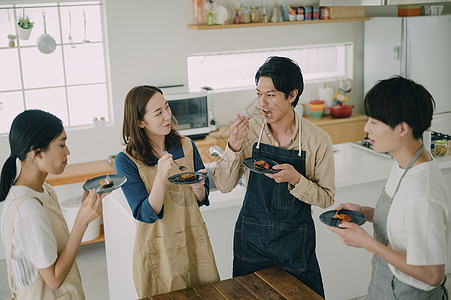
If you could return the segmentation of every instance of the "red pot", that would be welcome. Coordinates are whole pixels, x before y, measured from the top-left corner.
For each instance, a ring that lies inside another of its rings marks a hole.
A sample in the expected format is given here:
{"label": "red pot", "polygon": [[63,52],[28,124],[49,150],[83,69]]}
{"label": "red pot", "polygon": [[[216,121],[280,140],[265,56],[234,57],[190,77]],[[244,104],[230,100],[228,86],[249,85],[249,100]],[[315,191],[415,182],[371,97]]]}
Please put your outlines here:
{"label": "red pot", "polygon": [[352,105],[334,105],[331,107],[329,107],[332,118],[346,118],[351,116],[353,107],[355,107]]}

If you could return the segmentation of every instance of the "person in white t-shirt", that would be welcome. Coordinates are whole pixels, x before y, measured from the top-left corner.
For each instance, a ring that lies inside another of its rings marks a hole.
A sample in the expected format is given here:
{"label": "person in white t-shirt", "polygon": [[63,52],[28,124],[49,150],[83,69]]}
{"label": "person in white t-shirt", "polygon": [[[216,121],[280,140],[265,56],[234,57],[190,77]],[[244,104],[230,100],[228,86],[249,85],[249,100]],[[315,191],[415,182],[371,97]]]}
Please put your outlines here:
{"label": "person in white t-shirt", "polygon": [[338,205],[336,210],[347,209],[361,212],[373,226],[373,237],[360,227],[352,222],[340,223],[339,228],[329,226],[330,230],[338,234],[347,245],[365,249],[373,254],[371,279],[367,299],[448,299],[448,293],[445,287],[445,266],[450,263],[451,243],[451,200],[449,188],[440,170],[428,149],[424,149],[421,137],[424,131],[430,127],[435,103],[430,93],[422,86],[410,80],[398,76],[378,82],[367,94],[364,101],[364,111],[368,118],[365,128],[374,150],[378,152],[389,152],[395,160],[385,187],[380,196],[375,208],[348,203]]}
{"label": "person in white t-shirt", "polygon": [[7,273],[13,299],[76,299],[85,299],[80,276],[75,260],[84,233],[89,223],[101,214],[102,209],[101,196],[94,191],[84,192],[82,204],[70,235],[56,196],[51,186],[44,182],[48,174],[61,174],[67,164],[67,157],[70,153],[66,145],[67,136],[60,119],[50,113],[39,110],[26,110],[18,115],[13,121],[9,134],[11,154],[3,165],[0,182],[0,201],[5,201],[0,221],[2,239],[6,249]]}

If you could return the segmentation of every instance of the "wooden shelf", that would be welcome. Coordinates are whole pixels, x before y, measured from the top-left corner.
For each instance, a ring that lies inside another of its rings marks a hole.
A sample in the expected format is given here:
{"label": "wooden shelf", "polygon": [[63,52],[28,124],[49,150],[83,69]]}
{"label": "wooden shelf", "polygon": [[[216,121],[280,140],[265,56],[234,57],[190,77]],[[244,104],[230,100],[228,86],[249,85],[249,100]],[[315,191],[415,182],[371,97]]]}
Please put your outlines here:
{"label": "wooden shelf", "polygon": [[345,22],[364,21],[369,20],[369,17],[356,17],[354,18],[331,19],[325,20],[315,20],[293,21],[278,22],[256,23],[235,24],[215,25],[205,25],[207,24],[198,25],[188,24],[187,27],[188,29],[201,30],[222,29],[239,28],[258,27],[277,26],[292,25],[313,24],[328,23]]}
{"label": "wooden shelf", "polygon": [[95,239],[89,241],[83,242],[80,244],[83,245],[90,244],[104,241],[105,239],[104,232],[104,228],[103,224],[101,225],[100,226],[100,233],[99,237],[98,237]]}
{"label": "wooden shelf", "polygon": [[85,178],[91,178],[102,175],[113,174],[114,170],[112,166],[105,160],[96,161],[88,162],[84,163],[72,164],[67,165],[63,173],[56,175],[49,174],[46,179],[46,182],[51,185],[55,186],[76,183],[80,182],[84,182]]}

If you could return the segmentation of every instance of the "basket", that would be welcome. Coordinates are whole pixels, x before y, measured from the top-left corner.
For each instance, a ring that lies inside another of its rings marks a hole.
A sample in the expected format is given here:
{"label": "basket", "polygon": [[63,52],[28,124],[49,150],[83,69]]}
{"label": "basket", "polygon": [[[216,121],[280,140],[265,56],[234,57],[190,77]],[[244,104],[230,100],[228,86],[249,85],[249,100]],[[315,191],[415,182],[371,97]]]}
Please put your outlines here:
{"label": "basket", "polygon": [[334,19],[351,18],[365,17],[365,7],[361,6],[330,6],[329,9],[330,19]]}

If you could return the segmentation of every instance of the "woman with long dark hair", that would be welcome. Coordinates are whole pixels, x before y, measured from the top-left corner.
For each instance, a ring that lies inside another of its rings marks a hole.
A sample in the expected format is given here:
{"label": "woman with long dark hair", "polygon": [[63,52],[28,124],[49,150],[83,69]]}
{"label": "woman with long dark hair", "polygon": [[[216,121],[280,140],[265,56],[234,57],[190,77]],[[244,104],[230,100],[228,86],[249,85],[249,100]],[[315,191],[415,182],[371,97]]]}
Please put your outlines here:
{"label": "woman with long dark hair", "polygon": [[84,192],[82,204],[70,235],[54,189],[44,181],[48,174],[61,174],[67,165],[67,157],[70,153],[66,145],[67,136],[60,119],[50,113],[39,110],[25,110],[14,119],[9,133],[10,155],[4,164],[1,172],[0,199],[4,204],[0,221],[2,239],[6,247],[7,273],[12,294],[15,299],[76,299],[85,299],[80,275],[75,260],[82,238],[89,223],[101,214],[102,209],[101,198],[95,191]]}
{"label": "woman with long dark hair", "polygon": [[218,281],[219,277],[214,258],[207,230],[199,209],[200,205],[209,205],[208,195],[209,189],[208,179],[189,185],[178,185],[168,182],[168,177],[181,172],[175,161],[181,166],[185,166],[188,171],[206,171],[198,151],[193,141],[179,135],[175,128],[175,121],[168,103],[159,88],[151,86],[139,86],[130,90],[126,97],[124,106],[123,137],[126,148],[115,157],[117,173],[127,176],[127,183],[123,185],[122,189],[136,220],[138,220],[133,255],[133,275],[138,297],[143,298],[162,293],[206,283]]}

